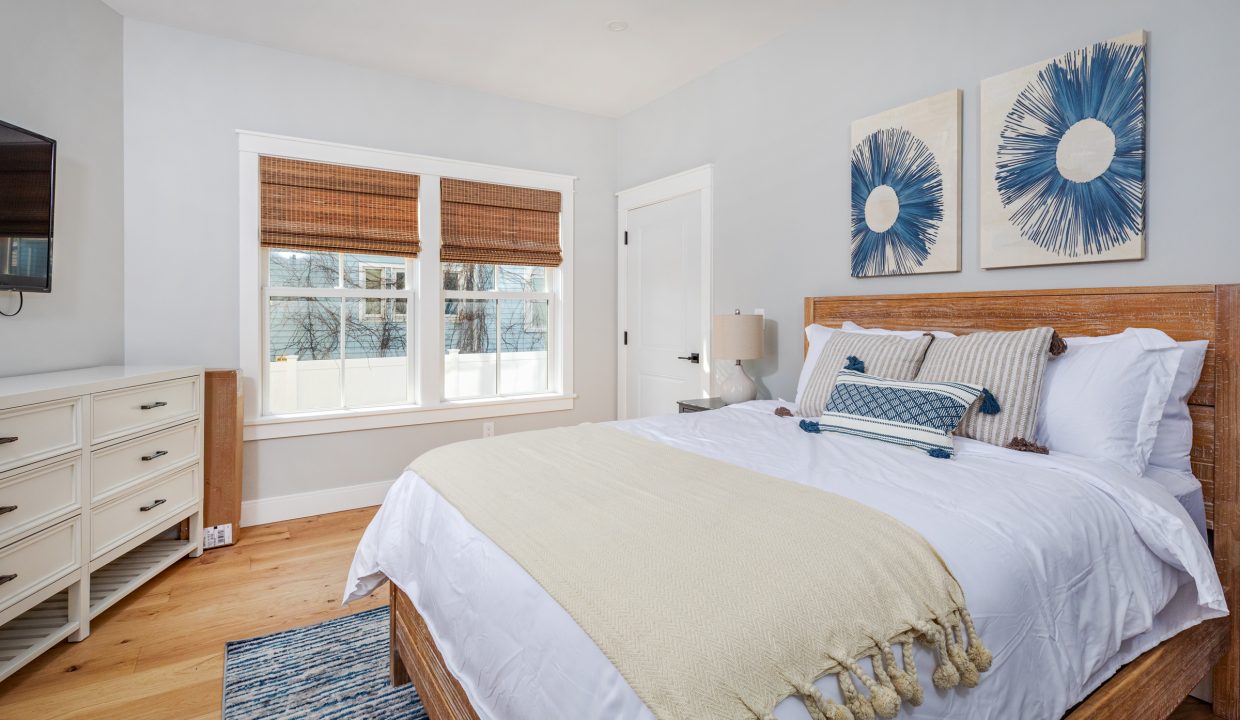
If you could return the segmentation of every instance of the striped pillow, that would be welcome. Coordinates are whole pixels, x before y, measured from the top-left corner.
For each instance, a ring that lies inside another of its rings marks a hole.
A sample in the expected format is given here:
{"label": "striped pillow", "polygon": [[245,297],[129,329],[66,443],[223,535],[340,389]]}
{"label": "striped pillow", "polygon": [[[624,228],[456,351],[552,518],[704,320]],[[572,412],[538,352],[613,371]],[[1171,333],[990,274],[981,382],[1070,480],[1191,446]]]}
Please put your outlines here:
{"label": "striped pillow", "polygon": [[[818,431],[842,433],[917,448],[937,458],[951,458],[954,454],[952,434],[964,416],[983,393],[983,388],[975,385],[951,382],[900,381],[877,377],[846,369],[839,372],[829,401],[817,427]],[[803,428],[813,431],[812,423],[805,422]]]}
{"label": "striped pillow", "polygon": [[821,415],[831,394],[838,373],[846,364],[849,357],[854,356],[863,361],[865,373],[897,380],[912,380],[916,377],[923,357],[933,338],[929,334],[909,340],[898,336],[837,332],[832,333],[820,352],[812,373],[799,400],[798,415],[813,418]]}
{"label": "striped pillow", "polygon": [[926,354],[916,377],[917,381],[939,381],[962,382],[984,387],[993,394],[1001,409],[995,414],[982,414],[975,408],[966,415],[957,430],[957,434],[999,446],[1030,444],[1033,439],[1045,369],[1055,335],[1053,328],[1044,327],[1014,332],[978,332],[954,338],[937,338]]}

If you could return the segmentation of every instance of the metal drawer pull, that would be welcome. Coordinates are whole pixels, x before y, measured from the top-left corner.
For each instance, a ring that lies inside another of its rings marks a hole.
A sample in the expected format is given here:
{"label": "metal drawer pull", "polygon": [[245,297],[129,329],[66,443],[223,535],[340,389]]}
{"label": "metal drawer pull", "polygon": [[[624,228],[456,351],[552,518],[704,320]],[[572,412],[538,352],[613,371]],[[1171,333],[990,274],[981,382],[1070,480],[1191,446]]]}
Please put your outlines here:
{"label": "metal drawer pull", "polygon": [[149,410],[161,407],[167,406],[167,403],[162,401],[158,401],[153,403],[144,404],[140,406],[140,409],[145,410]]}
{"label": "metal drawer pull", "polygon": [[12,436],[8,437],[0,437],[0,445],[12,444],[18,441],[18,436]]}
{"label": "metal drawer pull", "polygon": [[4,506],[0,506],[0,515],[4,515],[14,511],[18,509],[18,505],[6,505]]}
{"label": "metal drawer pull", "polygon": [[0,585],[5,584],[17,578],[18,576],[16,573],[12,574],[0,575]]}
{"label": "metal drawer pull", "polygon": [[165,503],[166,499],[155,499],[151,504],[141,507],[139,511],[144,512],[149,511]]}
{"label": "metal drawer pull", "polygon": [[159,450],[149,455],[141,456],[141,460],[145,462],[147,461],[151,461],[168,454],[168,451],[163,450]]}

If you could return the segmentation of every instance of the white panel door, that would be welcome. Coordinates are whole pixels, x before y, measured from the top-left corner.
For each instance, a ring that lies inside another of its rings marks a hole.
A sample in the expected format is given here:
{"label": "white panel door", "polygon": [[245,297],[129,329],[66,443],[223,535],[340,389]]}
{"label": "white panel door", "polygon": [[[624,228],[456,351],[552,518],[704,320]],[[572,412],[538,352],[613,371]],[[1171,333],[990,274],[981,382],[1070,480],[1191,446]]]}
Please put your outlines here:
{"label": "white panel door", "polygon": [[706,335],[703,319],[702,265],[703,249],[702,218],[702,193],[697,191],[627,211],[627,232],[625,285],[627,345],[624,417],[632,418],[677,412],[677,401],[703,397],[708,385],[704,367]]}

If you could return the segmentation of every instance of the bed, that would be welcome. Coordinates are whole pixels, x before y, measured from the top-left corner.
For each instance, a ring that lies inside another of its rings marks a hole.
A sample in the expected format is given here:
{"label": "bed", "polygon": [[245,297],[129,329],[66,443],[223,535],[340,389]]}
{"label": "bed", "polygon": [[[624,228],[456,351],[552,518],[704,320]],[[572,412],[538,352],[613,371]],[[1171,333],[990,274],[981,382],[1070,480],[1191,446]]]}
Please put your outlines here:
{"label": "bed", "polygon": [[[895,329],[941,329],[956,332],[1052,325],[1064,335],[1101,335],[1133,327],[1157,327],[1178,340],[1208,339],[1211,343],[1202,377],[1191,399],[1194,424],[1193,466],[1213,547],[1179,559],[1181,569],[1173,573],[1151,557],[1176,551],[1171,545],[1159,548],[1156,535],[1172,527],[1188,548],[1185,532],[1197,530],[1176,499],[1153,483],[1123,483],[1090,466],[963,442],[952,474],[956,495],[939,515],[979,518],[988,480],[1007,473],[1032,479],[1027,488],[986,509],[1004,519],[963,539],[926,520],[928,503],[891,468],[871,467],[873,482],[831,490],[882,506],[929,538],[961,580],[997,659],[995,672],[1011,678],[992,678],[970,691],[981,699],[963,704],[955,692],[938,693],[908,717],[1011,717],[1010,707],[1022,707],[1022,717],[1165,718],[1212,668],[1214,714],[1240,720],[1240,676],[1236,629],[1228,617],[1201,607],[1197,594],[1210,592],[1209,574],[1191,571],[1192,562],[1213,564],[1228,600],[1234,600],[1237,506],[1240,328],[1236,328],[1240,286],[1179,286],[919,295],[805,298],[805,324],[839,325],[843,320]],[[503,717],[650,717],[638,699],[572,620],[515,565],[415,477],[405,476],[393,489],[362,544],[350,576],[348,595],[366,594],[386,578],[392,579],[391,665],[393,682],[414,681],[433,720]],[[620,423],[621,429],[797,481],[814,482],[808,468],[846,462],[860,451],[848,442],[812,445],[810,437],[781,430],[769,404],[756,403],[693,416]],[[1035,542],[1088,548],[1046,568],[1028,569],[993,591],[982,578],[996,572],[966,541],[1008,531],[1040,535]],[[1089,622],[1088,609],[1109,601],[1116,573],[1128,572],[1123,581],[1146,586],[1138,602],[1126,597],[1117,627]],[[1040,611],[1002,612],[1036,596],[1020,582],[1070,589],[1062,603]],[[802,708],[779,706],[777,720],[808,717]],[[1073,504],[1056,501],[1067,486],[1080,497]],[[1065,618],[1081,617],[1077,633],[1065,634]],[[1022,527],[1040,506],[1040,523]],[[1119,539],[1135,530],[1141,542]]]}

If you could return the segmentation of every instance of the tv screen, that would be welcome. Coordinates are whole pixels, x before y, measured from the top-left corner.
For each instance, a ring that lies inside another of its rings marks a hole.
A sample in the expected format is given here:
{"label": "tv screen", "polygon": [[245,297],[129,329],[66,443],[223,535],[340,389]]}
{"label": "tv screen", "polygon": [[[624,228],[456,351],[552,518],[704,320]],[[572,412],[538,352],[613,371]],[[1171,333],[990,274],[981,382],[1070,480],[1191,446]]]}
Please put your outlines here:
{"label": "tv screen", "polygon": [[34,292],[51,292],[55,150],[54,140],[0,121],[0,290],[16,290]]}

